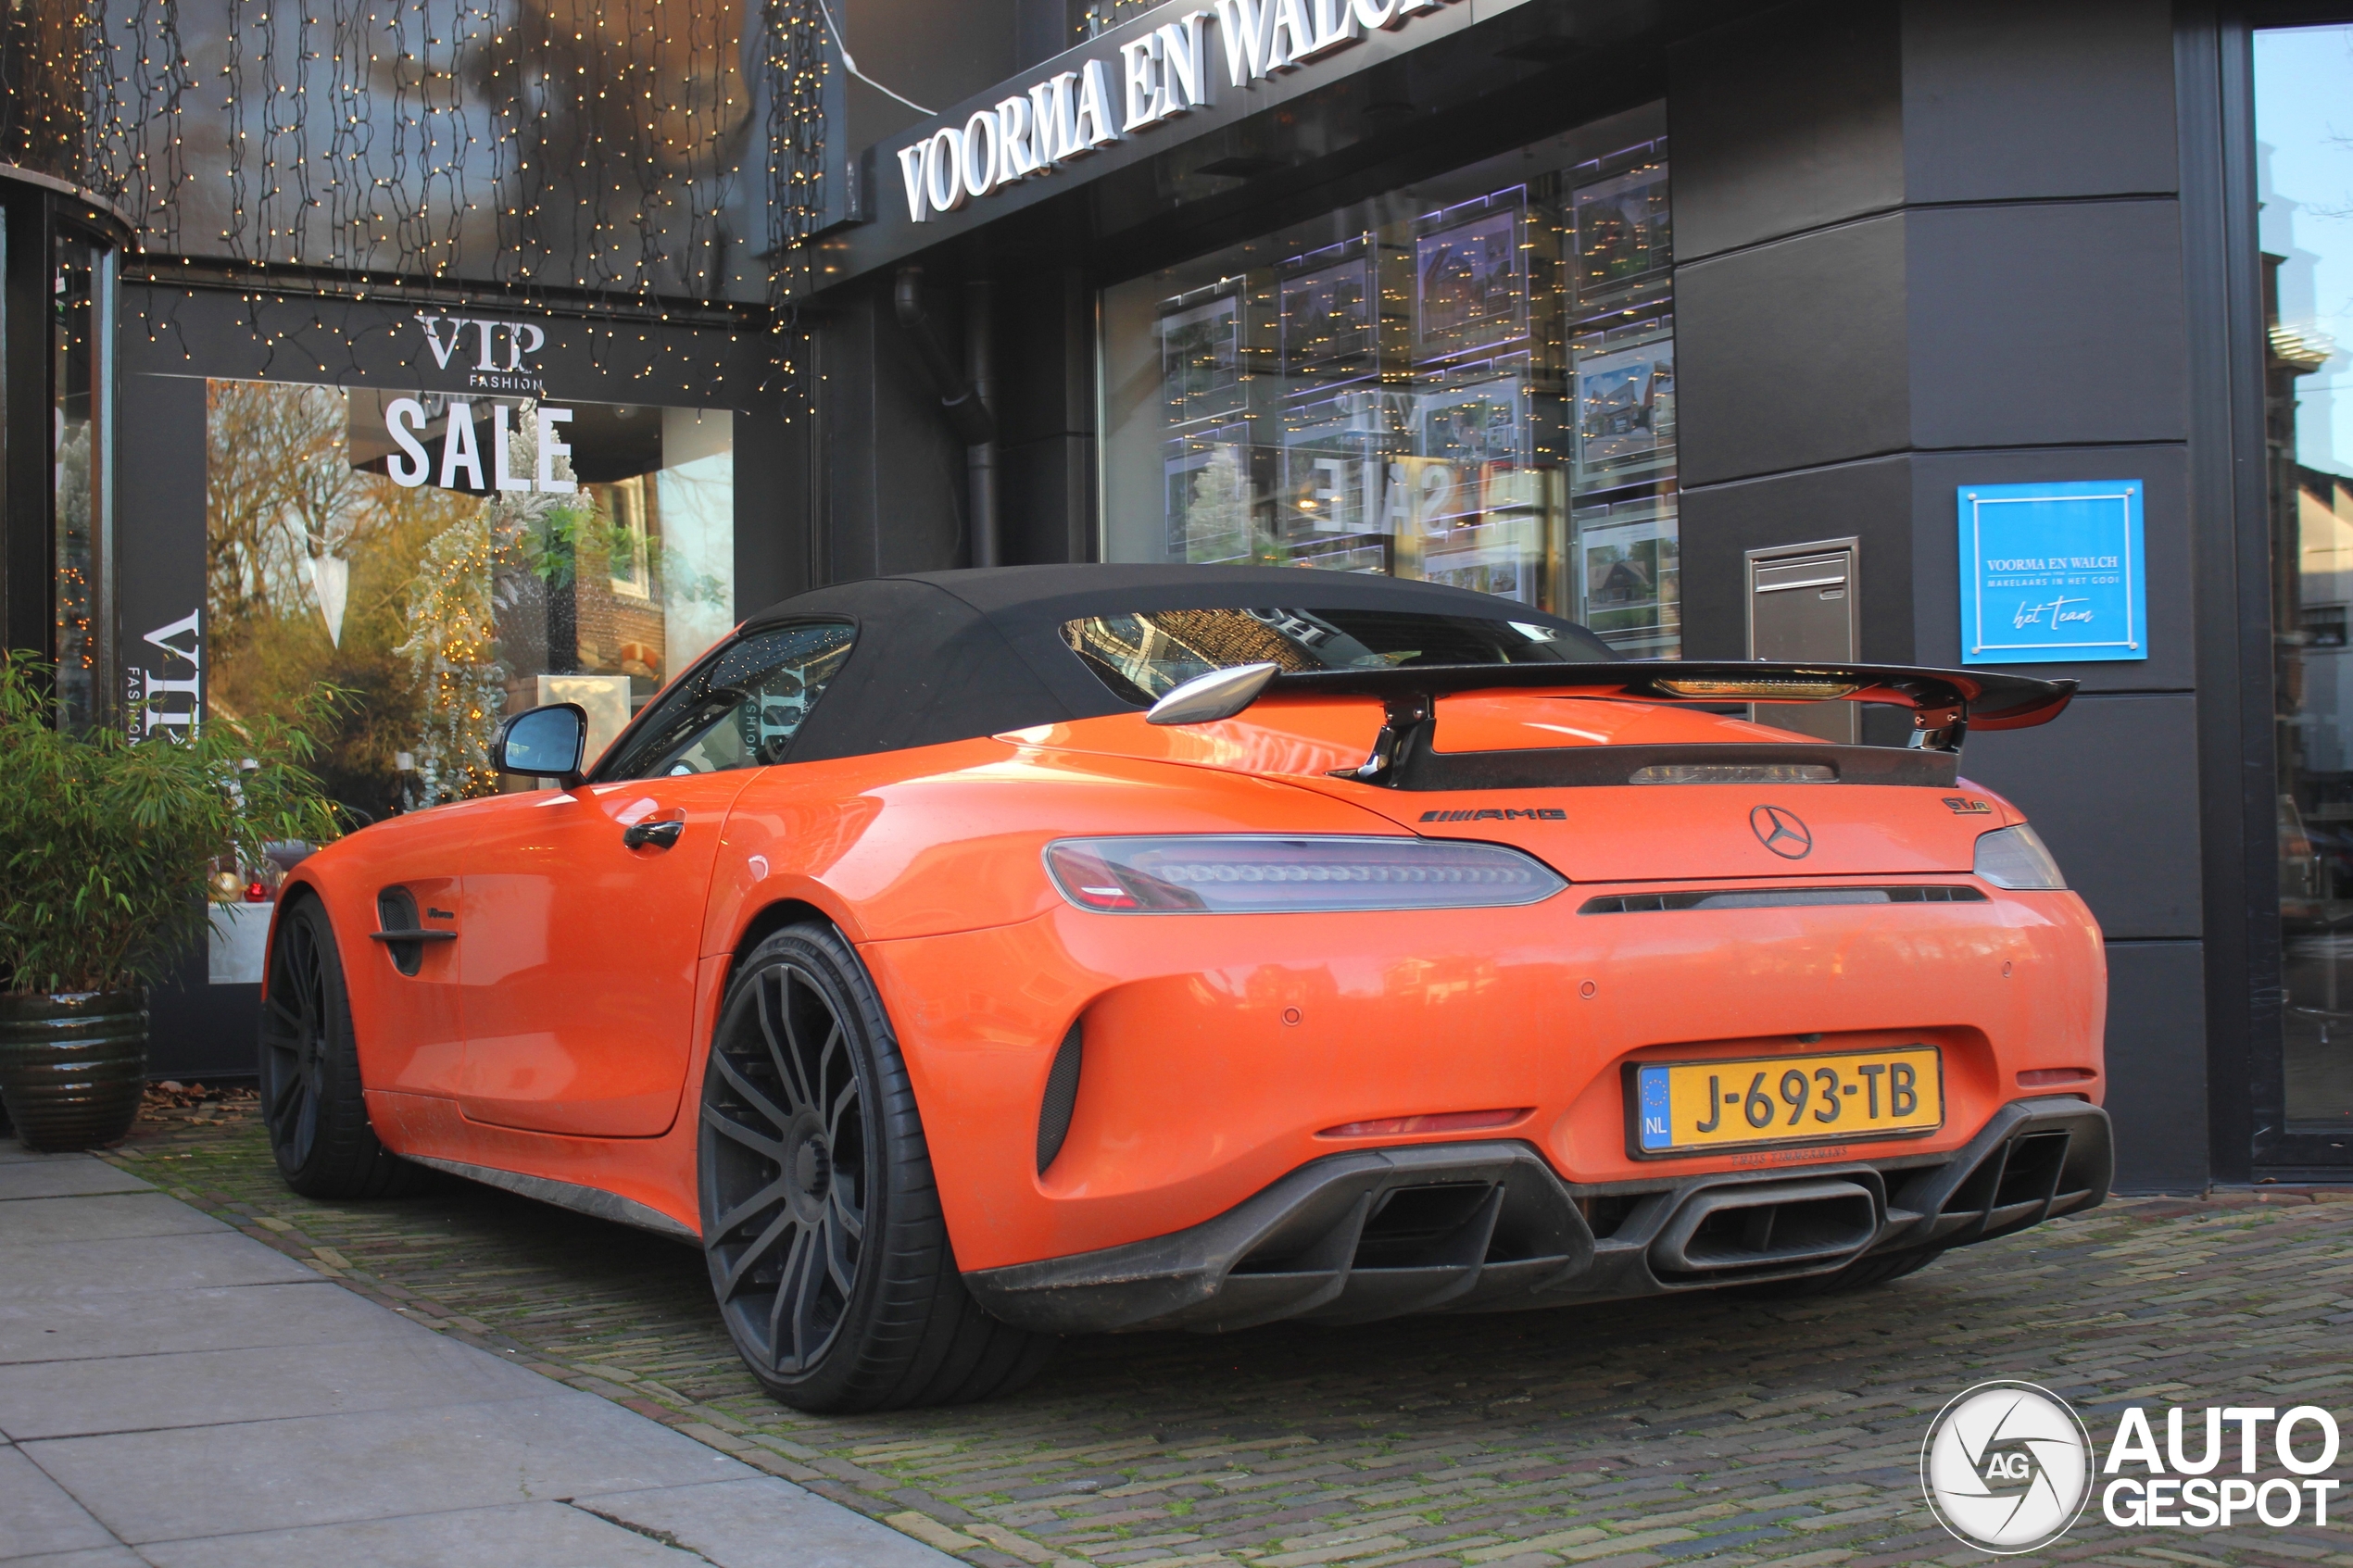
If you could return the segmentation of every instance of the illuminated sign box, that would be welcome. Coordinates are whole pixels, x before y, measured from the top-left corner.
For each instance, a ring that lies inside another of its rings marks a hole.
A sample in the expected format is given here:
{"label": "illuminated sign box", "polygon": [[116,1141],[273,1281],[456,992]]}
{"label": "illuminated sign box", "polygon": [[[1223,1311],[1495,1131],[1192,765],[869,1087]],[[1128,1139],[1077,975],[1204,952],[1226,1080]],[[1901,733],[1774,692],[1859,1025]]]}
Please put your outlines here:
{"label": "illuminated sign box", "polygon": [[2142,482],[2121,481],[1960,486],[1957,492],[1962,658],[1966,665],[2143,659],[2148,658]]}

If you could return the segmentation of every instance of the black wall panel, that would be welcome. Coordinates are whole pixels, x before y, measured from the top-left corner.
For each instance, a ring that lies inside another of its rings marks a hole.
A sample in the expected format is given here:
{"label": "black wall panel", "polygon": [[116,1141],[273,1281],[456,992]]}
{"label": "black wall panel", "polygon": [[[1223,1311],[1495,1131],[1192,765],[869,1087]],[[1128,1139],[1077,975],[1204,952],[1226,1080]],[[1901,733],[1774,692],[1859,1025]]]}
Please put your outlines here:
{"label": "black wall panel", "polygon": [[2023,731],[1973,733],[1965,743],[1963,775],[2007,797],[2026,813],[2110,939],[2191,938],[2201,935],[2195,698],[2185,694],[2082,697],[2052,723]]}
{"label": "black wall panel", "polygon": [[2171,7],[2163,0],[1911,0],[1903,6],[1906,195],[1914,204],[2170,192],[2176,188]]}
{"label": "black wall panel", "polygon": [[1685,548],[1681,579],[1685,658],[1740,659],[1747,657],[1744,551],[1853,535],[1861,539],[1858,578],[1862,585],[1860,653],[1869,662],[1910,662],[1912,656],[1912,485],[1906,458],[1889,458],[1685,490],[1680,503],[1684,539],[1705,541],[1705,549]]}
{"label": "black wall panel", "polygon": [[1678,257],[1688,261],[1894,207],[1904,199],[1900,38],[1896,6],[1861,2],[1788,6],[1701,35],[1670,50],[1668,108],[1673,150],[1675,245]]}
{"label": "black wall panel", "polygon": [[[823,322],[825,408],[823,418],[825,448],[824,571],[828,581],[848,581],[898,572],[937,570],[965,564],[965,509],[969,492],[965,453],[939,408],[937,395],[893,313],[887,279],[874,290],[846,301]],[[943,343],[961,344],[963,328],[954,291],[931,290],[926,302]]]}
{"label": "black wall panel", "polygon": [[1912,443],[1923,448],[2183,439],[2186,433],[2186,328],[2178,210],[2171,200],[1946,208],[1911,212],[1906,219]]}
{"label": "black wall panel", "polygon": [[[1907,217],[1874,219],[1701,262],[1680,264],[1676,270],[1679,440],[1682,483],[1692,485],[1890,453],[1909,445],[1912,380],[1904,262]],[[1678,223],[1685,207],[1679,148]]]}
{"label": "black wall panel", "polygon": [[2194,942],[2111,942],[2108,947],[2109,995],[2105,1047],[2108,1082],[2106,1104],[2114,1123],[2118,1148],[2117,1188],[2126,1192],[2200,1193],[2208,1180],[2205,1044],[2200,1022],[2206,1003],[2201,944]]}

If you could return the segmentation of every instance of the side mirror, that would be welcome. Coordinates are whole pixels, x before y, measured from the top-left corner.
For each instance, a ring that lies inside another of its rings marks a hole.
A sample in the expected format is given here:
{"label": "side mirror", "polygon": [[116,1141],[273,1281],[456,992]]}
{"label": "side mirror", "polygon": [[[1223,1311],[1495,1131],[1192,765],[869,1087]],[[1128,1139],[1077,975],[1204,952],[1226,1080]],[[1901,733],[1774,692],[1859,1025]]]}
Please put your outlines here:
{"label": "side mirror", "polygon": [[560,787],[571,788],[583,782],[582,769],[587,733],[587,716],[584,708],[575,703],[556,703],[531,709],[505,720],[491,750],[493,767],[502,773],[557,779]]}

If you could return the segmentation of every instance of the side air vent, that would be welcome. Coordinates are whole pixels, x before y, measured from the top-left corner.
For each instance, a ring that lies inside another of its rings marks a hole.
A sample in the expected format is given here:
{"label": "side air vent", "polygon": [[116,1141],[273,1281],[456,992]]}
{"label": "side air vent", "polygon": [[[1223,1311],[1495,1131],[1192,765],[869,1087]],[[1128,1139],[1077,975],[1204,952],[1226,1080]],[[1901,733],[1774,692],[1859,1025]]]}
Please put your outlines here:
{"label": "side air vent", "polygon": [[[377,898],[380,932],[388,933],[414,932],[420,928],[418,905],[406,888],[395,887],[380,892]],[[421,971],[424,945],[422,941],[395,941],[385,943],[397,971],[404,976],[416,976]]]}
{"label": "side air vent", "polygon": [[1684,910],[1718,910],[1856,905],[1985,902],[1986,895],[1975,887],[1960,884],[1919,884],[1869,887],[1725,889],[1612,895],[1592,897],[1580,906],[1579,914],[1609,914]]}
{"label": "side air vent", "polygon": [[1075,1021],[1057,1052],[1049,1075],[1041,1104],[1037,1140],[1037,1169],[1041,1176],[1052,1163],[1063,1148],[1074,1113],[1083,1061],[1082,1024]]}

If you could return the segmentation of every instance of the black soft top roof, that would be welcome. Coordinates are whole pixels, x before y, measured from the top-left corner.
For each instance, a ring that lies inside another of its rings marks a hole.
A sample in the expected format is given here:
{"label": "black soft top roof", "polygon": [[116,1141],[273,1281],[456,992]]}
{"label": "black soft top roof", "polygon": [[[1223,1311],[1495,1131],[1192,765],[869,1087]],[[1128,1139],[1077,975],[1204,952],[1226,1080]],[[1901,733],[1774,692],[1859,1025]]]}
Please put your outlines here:
{"label": "black soft top roof", "polygon": [[1167,565],[1050,565],[944,571],[868,579],[814,590],[769,608],[746,621],[746,631],[802,620],[849,620],[858,628],[852,652],[793,743],[792,760],[825,759],[939,744],[1041,724],[1130,711],[1063,641],[1060,628],[1071,619],[1152,610],[1278,607],[1440,614],[1585,631],[1572,622],[1496,596],[1436,584],[1353,573],[1277,568]]}

